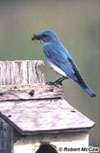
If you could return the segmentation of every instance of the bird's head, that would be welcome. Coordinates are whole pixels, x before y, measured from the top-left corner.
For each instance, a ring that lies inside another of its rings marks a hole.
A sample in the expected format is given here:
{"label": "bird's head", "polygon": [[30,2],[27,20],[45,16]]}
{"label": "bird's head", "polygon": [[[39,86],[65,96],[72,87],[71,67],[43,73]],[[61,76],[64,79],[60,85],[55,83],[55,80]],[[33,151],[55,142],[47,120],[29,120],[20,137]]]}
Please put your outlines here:
{"label": "bird's head", "polygon": [[53,31],[51,30],[45,30],[47,31],[43,31],[38,34],[34,34],[32,38],[32,40],[41,40],[45,42],[43,43],[53,42],[51,41],[58,40],[57,34]]}

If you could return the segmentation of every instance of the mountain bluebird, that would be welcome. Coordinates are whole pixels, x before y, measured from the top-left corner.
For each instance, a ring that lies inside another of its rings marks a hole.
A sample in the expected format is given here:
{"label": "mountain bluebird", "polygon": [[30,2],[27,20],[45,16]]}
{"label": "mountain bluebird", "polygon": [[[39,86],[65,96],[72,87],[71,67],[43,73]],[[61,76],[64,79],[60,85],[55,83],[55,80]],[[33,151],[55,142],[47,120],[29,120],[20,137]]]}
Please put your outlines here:
{"label": "mountain bluebird", "polygon": [[32,39],[33,40],[42,40],[44,43],[44,48],[43,50],[46,57],[48,63],[53,70],[59,74],[60,74],[61,78],[51,83],[55,85],[59,83],[60,84],[61,84],[63,80],[68,79],[70,79],[69,78],[73,80],[92,97],[95,97],[96,95],[94,91],[90,88],[87,85],[82,78],[76,65],[71,56],[67,50],[62,44],[59,39],[57,35],[54,31],[50,30],[45,30],[47,31],[43,31],[38,34],[33,36]]}

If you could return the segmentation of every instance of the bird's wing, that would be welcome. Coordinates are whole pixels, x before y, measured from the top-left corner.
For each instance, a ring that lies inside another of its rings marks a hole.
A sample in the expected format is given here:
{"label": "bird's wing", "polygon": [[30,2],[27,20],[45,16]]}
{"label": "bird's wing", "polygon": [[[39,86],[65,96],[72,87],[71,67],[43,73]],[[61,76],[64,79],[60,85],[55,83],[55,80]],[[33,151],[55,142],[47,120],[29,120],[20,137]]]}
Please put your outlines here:
{"label": "bird's wing", "polygon": [[85,87],[86,87],[86,85],[81,76],[77,67],[69,53],[64,49],[66,48],[59,48],[55,46],[47,45],[45,46],[44,47],[44,52],[46,57],[54,64],[66,73],[67,75],[68,76],[75,81],[77,81]]}
{"label": "bird's wing", "polygon": [[74,70],[74,75],[77,79],[78,82],[83,86],[87,88],[87,86],[83,79],[82,78],[80,74],[78,69],[77,68],[75,64],[71,58],[68,58],[68,59],[72,66]]}

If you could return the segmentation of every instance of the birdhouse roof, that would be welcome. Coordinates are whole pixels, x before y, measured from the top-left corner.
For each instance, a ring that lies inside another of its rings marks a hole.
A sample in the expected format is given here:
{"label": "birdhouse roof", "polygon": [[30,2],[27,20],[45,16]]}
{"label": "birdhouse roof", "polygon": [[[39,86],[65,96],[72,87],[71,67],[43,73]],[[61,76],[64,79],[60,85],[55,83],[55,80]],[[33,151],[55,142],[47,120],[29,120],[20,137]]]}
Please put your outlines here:
{"label": "birdhouse roof", "polygon": [[[32,99],[25,99],[19,98],[19,100],[15,99],[14,101],[14,96],[12,101],[9,97],[8,99],[10,100],[6,100],[4,99],[5,102],[2,101],[0,104],[0,117],[6,121],[9,124],[17,131],[23,135],[34,134],[44,133],[63,132],[72,132],[85,131],[89,131],[93,126],[94,128],[95,123],[89,119],[84,115],[71,106],[69,103],[62,98],[61,97],[51,98],[51,99],[47,97],[48,98]],[[24,92],[21,92],[21,97],[25,97]],[[10,93],[11,95],[11,91],[10,89]],[[7,96],[8,95],[4,96],[7,97]]]}

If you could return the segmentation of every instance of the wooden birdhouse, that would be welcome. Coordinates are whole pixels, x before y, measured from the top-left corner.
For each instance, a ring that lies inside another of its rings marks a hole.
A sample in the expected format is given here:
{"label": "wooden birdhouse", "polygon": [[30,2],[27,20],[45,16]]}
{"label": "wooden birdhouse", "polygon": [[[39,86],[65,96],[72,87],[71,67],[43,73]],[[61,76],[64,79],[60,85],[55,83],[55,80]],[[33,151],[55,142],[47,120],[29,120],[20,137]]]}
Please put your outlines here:
{"label": "wooden birdhouse", "polygon": [[48,85],[45,84],[44,72],[39,70],[39,66],[44,65],[43,61],[1,61],[0,64],[0,153],[57,153],[70,152],[74,150],[74,149],[78,152],[82,152],[82,149],[87,153],[86,149],[89,145],[89,131],[95,126],[94,122],[89,119],[84,115],[71,106],[63,97],[63,90],[62,86],[58,86]]}

